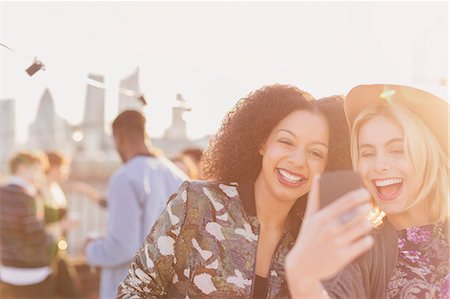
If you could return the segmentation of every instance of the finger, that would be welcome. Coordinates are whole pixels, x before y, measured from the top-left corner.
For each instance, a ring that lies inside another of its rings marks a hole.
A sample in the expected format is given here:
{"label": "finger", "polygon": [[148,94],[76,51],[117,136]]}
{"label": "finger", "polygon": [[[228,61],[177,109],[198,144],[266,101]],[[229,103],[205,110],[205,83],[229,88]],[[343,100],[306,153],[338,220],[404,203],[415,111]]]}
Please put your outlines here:
{"label": "finger", "polygon": [[365,215],[357,217],[350,222],[346,225],[346,229],[343,229],[338,236],[336,242],[341,246],[347,246],[353,243],[357,240],[369,234],[372,230],[373,226],[370,220],[369,221]]}
{"label": "finger", "polygon": [[319,184],[320,174],[315,174],[312,180],[311,187],[311,188],[310,192],[309,192],[307,205],[305,213],[305,218],[316,213],[319,209],[319,195],[320,197],[319,190]]}
{"label": "finger", "polygon": [[343,265],[347,265],[359,256],[369,250],[374,245],[374,241],[373,236],[369,235],[367,236],[362,238],[355,242],[350,246],[345,249],[341,252],[341,256],[343,263]]}
{"label": "finger", "polygon": [[337,227],[345,230],[346,229],[350,226],[356,225],[355,221],[356,222],[360,220],[367,219],[371,208],[371,205],[368,203],[364,203],[349,210],[339,215],[335,215],[334,218],[333,216],[334,220],[333,222]]}
{"label": "finger", "polygon": [[324,220],[329,220],[343,214],[348,211],[362,204],[370,202],[370,194],[365,188],[361,188],[356,190],[349,192],[339,198],[324,208],[323,214]]}

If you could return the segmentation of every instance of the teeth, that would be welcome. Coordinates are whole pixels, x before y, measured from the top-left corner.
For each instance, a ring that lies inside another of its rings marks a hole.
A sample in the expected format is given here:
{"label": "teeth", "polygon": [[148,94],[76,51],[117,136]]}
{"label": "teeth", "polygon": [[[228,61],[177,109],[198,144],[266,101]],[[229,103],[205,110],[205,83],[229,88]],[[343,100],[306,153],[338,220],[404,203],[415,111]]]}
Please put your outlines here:
{"label": "teeth", "polygon": [[402,182],[402,179],[386,179],[384,180],[375,180],[375,185],[378,187],[384,187],[390,185],[397,184]]}
{"label": "teeth", "polygon": [[296,176],[289,173],[281,169],[279,169],[279,173],[287,180],[296,183],[294,182],[299,182],[302,178],[300,176]]}

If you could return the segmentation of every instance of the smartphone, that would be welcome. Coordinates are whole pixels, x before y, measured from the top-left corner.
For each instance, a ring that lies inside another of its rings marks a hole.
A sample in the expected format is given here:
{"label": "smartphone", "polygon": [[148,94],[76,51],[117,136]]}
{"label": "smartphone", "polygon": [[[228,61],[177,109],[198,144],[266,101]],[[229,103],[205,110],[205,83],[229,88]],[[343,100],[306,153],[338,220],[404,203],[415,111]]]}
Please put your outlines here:
{"label": "smartphone", "polygon": [[351,170],[342,170],[338,171],[327,172],[321,175],[319,183],[320,201],[320,208],[324,207],[348,192],[358,189],[362,187],[362,182],[360,177],[355,171]]}

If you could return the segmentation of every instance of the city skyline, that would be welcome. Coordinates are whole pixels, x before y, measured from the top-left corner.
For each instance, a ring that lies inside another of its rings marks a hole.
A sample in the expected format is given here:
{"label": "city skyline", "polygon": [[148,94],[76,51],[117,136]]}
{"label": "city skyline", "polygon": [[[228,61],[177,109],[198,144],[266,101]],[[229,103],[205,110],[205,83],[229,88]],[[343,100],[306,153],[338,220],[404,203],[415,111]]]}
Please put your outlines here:
{"label": "city skyline", "polygon": [[[105,96],[105,123],[110,122],[117,113],[120,82],[139,67],[141,78],[139,86],[149,104],[145,111],[149,121],[149,134],[154,137],[162,136],[171,122],[171,110],[177,94],[181,93],[192,106],[192,111],[186,115],[188,136],[194,139],[215,132],[226,112],[242,97],[265,84],[278,83],[294,84],[319,98],[333,94],[345,94],[352,86],[362,83],[388,82],[413,85],[431,90],[448,99],[448,94],[439,94],[428,81],[444,82],[442,89],[448,88],[448,7],[446,2],[427,3],[423,2],[372,3],[364,2],[213,3],[107,2],[60,3],[50,2],[1,2],[1,41],[16,50],[18,55],[1,48],[1,99],[15,99],[17,116],[15,121],[20,143],[26,139],[26,130],[34,120],[41,95],[47,87],[54,96],[56,112],[72,125],[80,123],[83,116],[87,74],[94,73],[104,76]],[[24,71],[31,62],[20,56],[41,58],[47,69],[29,77]],[[434,67],[425,70],[423,65]],[[34,26],[23,26],[24,22]]]}

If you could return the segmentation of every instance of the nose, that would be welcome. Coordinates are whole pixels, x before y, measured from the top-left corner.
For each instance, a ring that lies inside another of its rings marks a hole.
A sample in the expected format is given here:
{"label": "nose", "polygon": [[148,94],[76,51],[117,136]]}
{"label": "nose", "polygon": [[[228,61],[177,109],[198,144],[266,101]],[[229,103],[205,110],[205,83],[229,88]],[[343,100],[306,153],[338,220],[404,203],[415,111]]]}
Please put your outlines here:
{"label": "nose", "polygon": [[375,171],[379,172],[383,172],[387,170],[388,170],[389,166],[388,166],[389,164],[386,157],[383,156],[385,155],[378,155],[376,156],[375,167]]}
{"label": "nose", "polygon": [[306,154],[304,149],[300,148],[293,151],[289,156],[289,160],[293,165],[297,167],[301,167],[305,165],[306,161]]}

